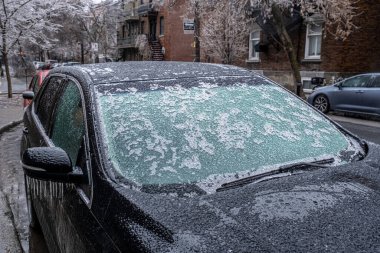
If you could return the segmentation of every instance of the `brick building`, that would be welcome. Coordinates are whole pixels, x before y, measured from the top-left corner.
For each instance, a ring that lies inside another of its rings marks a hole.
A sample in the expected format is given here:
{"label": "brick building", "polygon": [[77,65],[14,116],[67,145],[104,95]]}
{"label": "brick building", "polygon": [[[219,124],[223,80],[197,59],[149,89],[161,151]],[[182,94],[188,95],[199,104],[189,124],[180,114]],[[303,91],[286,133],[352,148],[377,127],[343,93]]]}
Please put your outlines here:
{"label": "brick building", "polygon": [[[354,22],[359,28],[344,41],[335,40],[330,34],[324,34],[322,29],[324,21],[315,16],[306,20],[302,19],[293,27],[289,33],[293,41],[301,71],[301,75],[304,88],[310,88],[310,81],[312,77],[322,77],[329,83],[340,77],[345,77],[364,72],[380,72],[380,0],[362,0],[357,3],[360,15],[356,16]],[[136,37],[143,35],[148,40],[152,55],[147,59],[177,61],[194,61],[194,23],[186,16],[186,0],[162,0],[162,5],[154,6],[151,0],[136,0],[127,4],[123,4],[125,15],[121,21],[118,36],[119,57],[123,60],[141,60],[142,58],[136,45]],[[248,50],[245,58],[239,60],[236,64],[256,71],[287,86],[293,85],[293,79],[289,61],[287,56],[283,49],[263,30],[258,25],[254,25],[247,37]],[[209,59],[205,53],[201,52],[202,61],[221,62],[216,59]]]}
{"label": "brick building", "polygon": [[[181,61],[193,61],[194,55],[194,48],[192,47],[194,38],[193,34],[194,28],[192,20],[186,17],[186,12],[185,7],[186,0],[177,0],[175,5],[171,5],[171,1],[163,1],[162,4],[155,4],[150,0],[136,0],[121,5],[124,10],[124,16],[120,19],[118,33],[118,39],[119,59],[124,60],[158,60]],[[140,46],[145,42],[147,43],[146,48]]]}
{"label": "brick building", "polygon": [[[300,63],[302,81],[305,88],[310,88],[310,81],[312,77],[324,77],[327,83],[332,82],[339,77],[345,77],[364,72],[380,72],[380,1],[376,0],[362,0],[357,3],[360,15],[356,16],[354,22],[360,28],[354,32],[344,41],[334,39],[332,35],[328,34],[323,34],[322,27],[323,20],[313,19],[312,17],[308,20],[302,20],[290,33],[297,55],[298,62]],[[266,31],[256,26],[252,30],[249,36],[249,51],[245,66],[248,68],[256,70],[264,75],[285,85],[291,85],[293,82],[289,60],[285,52],[272,40],[267,36]],[[258,43],[265,46],[263,52],[257,52],[254,47]]]}

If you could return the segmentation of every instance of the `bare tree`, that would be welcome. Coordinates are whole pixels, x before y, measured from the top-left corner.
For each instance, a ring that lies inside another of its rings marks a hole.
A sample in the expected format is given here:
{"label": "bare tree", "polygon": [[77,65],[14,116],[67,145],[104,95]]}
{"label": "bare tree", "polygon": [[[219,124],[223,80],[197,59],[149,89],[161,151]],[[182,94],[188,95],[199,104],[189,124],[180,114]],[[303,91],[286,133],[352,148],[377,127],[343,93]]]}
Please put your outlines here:
{"label": "bare tree", "polygon": [[235,0],[223,0],[218,2],[218,4],[206,7],[208,10],[209,15],[203,18],[204,22],[201,29],[200,40],[202,43],[203,50],[216,57],[221,59],[224,64],[232,64],[236,59],[240,59],[245,57],[247,50],[247,35],[249,31],[249,25],[250,21],[247,19],[244,6],[237,5]]}
{"label": "bare tree", "polygon": [[11,0],[2,0],[0,3],[0,27],[1,31],[0,38],[0,46],[4,64],[8,86],[8,97],[12,98],[12,88],[8,57],[9,54],[19,50],[19,44],[24,42],[35,43],[42,43],[48,47],[54,39],[48,37],[46,31],[50,32],[54,32],[58,30],[60,26],[59,24],[51,22],[52,17],[59,15],[63,11],[69,11],[74,7],[66,1],[58,0],[52,0],[48,1],[42,0],[21,0],[17,1]]}
{"label": "bare tree", "polygon": [[288,56],[289,61],[292,69],[297,95],[302,95],[302,89],[300,89],[301,79],[299,63],[297,59],[296,51],[285,24],[285,20],[295,14],[295,10],[302,19],[307,19],[313,15],[318,15],[322,18],[324,25],[324,36],[328,33],[337,39],[341,39],[344,40],[357,28],[353,22],[355,16],[358,15],[357,10],[355,7],[356,0],[277,0],[240,0],[240,6],[251,6],[252,10],[259,13],[253,18],[260,18],[264,20],[264,22],[271,22],[275,28],[273,32],[274,32],[280,44]]}
{"label": "bare tree", "polygon": [[122,15],[122,11],[119,7],[120,3],[111,0],[107,0],[98,4],[88,1],[86,7],[86,12],[78,16],[77,18],[85,34],[89,45],[91,42],[95,42],[99,44],[100,52],[105,55],[109,54],[114,55],[117,41],[117,29],[116,25],[118,20]]}

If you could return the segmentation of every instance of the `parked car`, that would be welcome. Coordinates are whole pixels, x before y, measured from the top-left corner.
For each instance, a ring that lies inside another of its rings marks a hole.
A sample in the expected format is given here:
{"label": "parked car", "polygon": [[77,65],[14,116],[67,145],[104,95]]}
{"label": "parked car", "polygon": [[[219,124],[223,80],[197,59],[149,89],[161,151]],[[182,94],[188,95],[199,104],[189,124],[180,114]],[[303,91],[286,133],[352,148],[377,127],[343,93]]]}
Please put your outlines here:
{"label": "parked car", "polygon": [[44,65],[46,63],[39,61],[34,61],[32,62],[35,69],[37,69]]}
{"label": "parked car", "polygon": [[44,62],[47,64],[54,65],[52,64],[58,63],[58,60],[48,59]]}
{"label": "parked car", "polygon": [[79,65],[82,63],[78,62],[65,62],[60,65],[62,66],[68,66]]}
{"label": "parked car", "polygon": [[312,107],[277,84],[252,72],[232,66],[195,63],[163,62],[121,62],[56,68],[51,71],[31,106],[26,109],[21,150],[31,224],[41,228],[51,252],[348,252],[376,252],[380,247],[380,146],[362,140],[348,132]]}
{"label": "parked car", "polygon": [[351,77],[336,83],[336,84],[316,89],[307,99],[308,102],[324,113],[331,111],[339,111],[360,113],[380,115],[380,73],[373,73],[369,74],[364,74]]}
{"label": "parked car", "polygon": [[23,106],[25,107],[29,105],[32,101],[33,96],[38,92],[42,85],[42,83],[44,79],[48,74],[50,70],[48,69],[44,69],[46,70],[38,70],[34,76],[33,77],[29,85],[27,90],[31,92],[30,94],[29,92],[29,97],[24,95]]}

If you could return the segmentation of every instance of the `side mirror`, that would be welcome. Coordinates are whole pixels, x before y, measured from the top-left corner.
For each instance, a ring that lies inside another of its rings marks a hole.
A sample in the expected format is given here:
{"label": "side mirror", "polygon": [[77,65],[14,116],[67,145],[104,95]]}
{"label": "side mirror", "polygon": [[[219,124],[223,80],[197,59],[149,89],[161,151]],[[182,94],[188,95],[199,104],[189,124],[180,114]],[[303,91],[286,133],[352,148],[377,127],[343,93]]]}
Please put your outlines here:
{"label": "side mirror", "polygon": [[68,155],[65,151],[60,148],[56,147],[37,147],[33,148],[30,148],[25,151],[22,156],[22,166],[26,175],[32,178],[48,181],[60,182],[67,183],[86,183],[86,178],[80,170],[73,170],[72,164],[70,159]]}
{"label": "side mirror", "polygon": [[22,93],[22,97],[25,99],[29,99],[32,100],[34,97],[34,92],[32,91],[25,91]]}
{"label": "side mirror", "polygon": [[339,83],[334,84],[334,86],[340,88],[338,89],[342,89],[342,82],[337,82]]}

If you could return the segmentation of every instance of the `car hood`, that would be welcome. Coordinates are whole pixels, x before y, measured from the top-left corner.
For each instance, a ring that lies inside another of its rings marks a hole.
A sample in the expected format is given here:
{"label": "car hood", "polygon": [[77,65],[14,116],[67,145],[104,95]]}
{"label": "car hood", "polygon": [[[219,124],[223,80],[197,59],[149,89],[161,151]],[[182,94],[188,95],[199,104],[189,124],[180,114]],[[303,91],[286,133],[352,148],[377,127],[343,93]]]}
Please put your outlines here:
{"label": "car hood", "polygon": [[[368,157],[361,161],[333,168],[326,168],[268,180],[208,195],[180,198],[175,196],[147,194],[141,192],[123,191],[124,199],[128,199],[128,210],[135,210],[131,212],[110,212],[107,219],[117,219],[113,222],[124,223],[129,235],[133,234],[138,242],[144,242],[144,250],[158,252],[246,252],[279,251],[295,252],[348,251],[364,251],[373,252],[380,249],[380,173],[380,147],[371,143]],[[113,201],[122,201],[115,195]]]}

